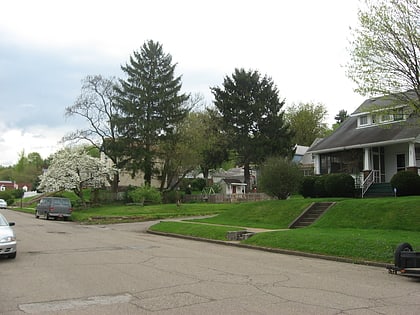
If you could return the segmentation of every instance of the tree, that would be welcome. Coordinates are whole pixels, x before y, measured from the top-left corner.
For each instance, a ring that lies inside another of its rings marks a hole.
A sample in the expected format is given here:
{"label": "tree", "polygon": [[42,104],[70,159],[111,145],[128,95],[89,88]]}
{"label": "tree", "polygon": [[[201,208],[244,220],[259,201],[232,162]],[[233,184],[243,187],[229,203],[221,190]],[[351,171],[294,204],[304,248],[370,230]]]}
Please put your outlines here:
{"label": "tree", "polygon": [[[115,102],[117,81],[114,77],[106,78],[99,75],[87,76],[83,81],[80,94],[73,105],[66,108],[65,113],[66,117],[78,116],[84,119],[88,124],[85,129],[80,129],[70,133],[63,138],[63,141],[87,141],[107,156],[118,169],[123,168],[126,162],[125,158],[122,154],[121,144],[118,139],[118,133],[114,123],[114,119],[118,111]],[[112,178],[111,187],[114,192],[118,192],[119,174],[117,173]]]}
{"label": "tree", "polygon": [[176,187],[183,178],[189,173],[193,171],[202,172],[205,179],[208,179],[209,170],[220,166],[228,157],[227,140],[221,132],[216,119],[213,115],[210,110],[196,112],[190,112],[188,116],[177,126],[176,131],[178,136],[170,146],[167,141],[165,160],[164,172],[162,175],[168,179],[168,184],[172,183],[172,188]]}
{"label": "tree", "polygon": [[259,181],[260,189],[269,195],[277,197],[279,199],[286,199],[293,193],[298,191],[301,182],[303,178],[303,173],[296,164],[289,159],[282,157],[270,157],[262,166]]}
{"label": "tree", "polygon": [[266,76],[261,77],[258,71],[246,71],[242,69],[235,69],[232,77],[226,76],[223,83],[223,87],[210,88],[215,98],[214,103],[217,111],[221,118],[221,126],[231,141],[230,145],[238,155],[238,162],[244,166],[244,175],[247,193],[250,188],[250,163],[261,163],[266,157],[275,154],[284,155],[290,155],[293,147],[291,140],[292,135],[288,125],[284,120],[282,108],[285,102],[279,100],[278,91],[271,78]]}
{"label": "tree", "polygon": [[17,163],[13,168],[9,179],[19,183],[31,184],[34,189],[38,186],[38,178],[41,173],[45,163],[42,159],[39,153],[35,152],[31,152],[26,156],[23,149],[19,156],[19,159]]}
{"label": "tree", "polygon": [[89,187],[94,188],[98,188],[102,187],[106,180],[115,175],[115,169],[111,168],[105,163],[99,159],[91,156],[88,154],[85,147],[68,147],[55,153],[52,157],[52,159],[47,171],[40,175],[40,182],[39,189],[48,192],[53,192],[62,190],[73,191],[80,199],[84,204],[83,188]]}
{"label": "tree", "polygon": [[121,67],[127,76],[127,80],[120,80],[120,87],[116,90],[118,95],[116,104],[119,110],[115,123],[121,135],[121,140],[124,144],[124,156],[130,158],[130,162],[126,164],[126,168],[135,174],[140,170],[144,172],[145,183],[150,185],[152,176],[156,171],[155,163],[159,156],[159,145],[165,141],[170,141],[173,136],[175,126],[186,117],[188,110],[184,105],[189,96],[180,93],[181,87],[181,77],[175,77],[175,70],[176,64],[172,64],[172,56],[163,52],[162,44],[150,40],[144,43],[139,52],[135,51],[126,65]]}
{"label": "tree", "polygon": [[294,132],[293,143],[305,146],[310,146],[316,138],[320,138],[324,137],[328,129],[327,124],[324,122],[327,111],[324,105],[311,103],[300,103],[297,105],[293,105],[289,107],[286,113],[286,119],[290,125],[290,127]]}
{"label": "tree", "polygon": [[349,116],[346,110],[342,109],[339,112],[334,118],[335,119],[337,124],[340,124],[346,120]]}
{"label": "tree", "polygon": [[420,110],[420,65],[419,61],[420,51],[420,7],[417,0],[365,0],[365,10],[359,9],[358,15],[360,26],[352,31],[354,39],[350,42],[350,54],[351,60],[347,66],[347,76],[357,84],[357,91],[364,95],[384,95],[400,93],[412,90],[416,96],[415,100],[408,96],[404,97],[415,109]]}

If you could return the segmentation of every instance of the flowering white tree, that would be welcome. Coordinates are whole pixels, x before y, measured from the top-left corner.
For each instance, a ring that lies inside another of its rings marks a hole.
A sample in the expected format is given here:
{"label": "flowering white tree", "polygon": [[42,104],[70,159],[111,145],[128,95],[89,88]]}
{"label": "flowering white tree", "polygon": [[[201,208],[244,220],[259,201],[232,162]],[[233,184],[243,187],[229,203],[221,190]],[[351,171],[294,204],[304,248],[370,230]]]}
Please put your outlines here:
{"label": "flowering white tree", "polygon": [[49,168],[40,177],[40,182],[39,189],[48,192],[64,190],[73,191],[81,200],[84,203],[83,193],[82,188],[89,187],[98,188],[103,186],[106,181],[114,176],[116,170],[107,166],[104,162],[97,158],[88,155],[86,148],[80,147],[68,147],[55,153],[52,158]]}

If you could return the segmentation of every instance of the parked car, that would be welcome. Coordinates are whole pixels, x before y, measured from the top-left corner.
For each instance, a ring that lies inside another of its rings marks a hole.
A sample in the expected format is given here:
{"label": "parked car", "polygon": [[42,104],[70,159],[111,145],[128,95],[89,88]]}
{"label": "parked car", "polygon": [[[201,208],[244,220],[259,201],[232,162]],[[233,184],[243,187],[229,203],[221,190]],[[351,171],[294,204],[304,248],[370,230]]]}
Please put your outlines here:
{"label": "parked car", "polygon": [[35,213],[36,218],[42,216],[46,219],[55,218],[62,218],[66,220],[71,216],[72,210],[72,206],[70,201],[68,198],[54,197],[45,197],[41,199],[36,208]]}
{"label": "parked car", "polygon": [[7,257],[12,259],[16,258],[17,250],[16,236],[13,229],[11,228],[16,224],[13,222],[8,222],[6,218],[1,214],[0,215],[0,256],[7,256]]}
{"label": "parked car", "polygon": [[4,199],[0,199],[0,208],[4,209],[7,208],[7,203]]}

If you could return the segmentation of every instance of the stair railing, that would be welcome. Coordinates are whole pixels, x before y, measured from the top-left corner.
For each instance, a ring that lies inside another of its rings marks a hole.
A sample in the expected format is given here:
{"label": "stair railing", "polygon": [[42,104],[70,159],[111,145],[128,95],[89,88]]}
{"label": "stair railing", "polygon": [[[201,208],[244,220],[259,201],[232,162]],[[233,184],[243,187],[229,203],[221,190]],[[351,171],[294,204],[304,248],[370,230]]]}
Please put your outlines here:
{"label": "stair railing", "polygon": [[370,187],[375,181],[376,178],[378,178],[378,175],[379,171],[377,171],[373,170],[375,171],[370,171],[370,172],[366,178],[365,178],[361,187],[362,191],[361,194],[362,198],[363,198],[365,194]]}

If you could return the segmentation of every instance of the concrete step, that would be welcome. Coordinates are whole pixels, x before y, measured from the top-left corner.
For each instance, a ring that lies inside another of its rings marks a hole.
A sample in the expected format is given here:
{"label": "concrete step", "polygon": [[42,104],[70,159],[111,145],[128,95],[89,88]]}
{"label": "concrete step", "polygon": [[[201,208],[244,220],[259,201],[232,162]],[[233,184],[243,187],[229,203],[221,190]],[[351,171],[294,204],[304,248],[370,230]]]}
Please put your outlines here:
{"label": "concrete step", "polygon": [[321,216],[322,216],[324,212],[328,210],[335,203],[329,203],[324,202],[320,203],[314,203],[306,209],[305,209],[301,215],[292,222],[289,226],[289,228],[300,228],[305,227],[310,225],[314,222]]}

